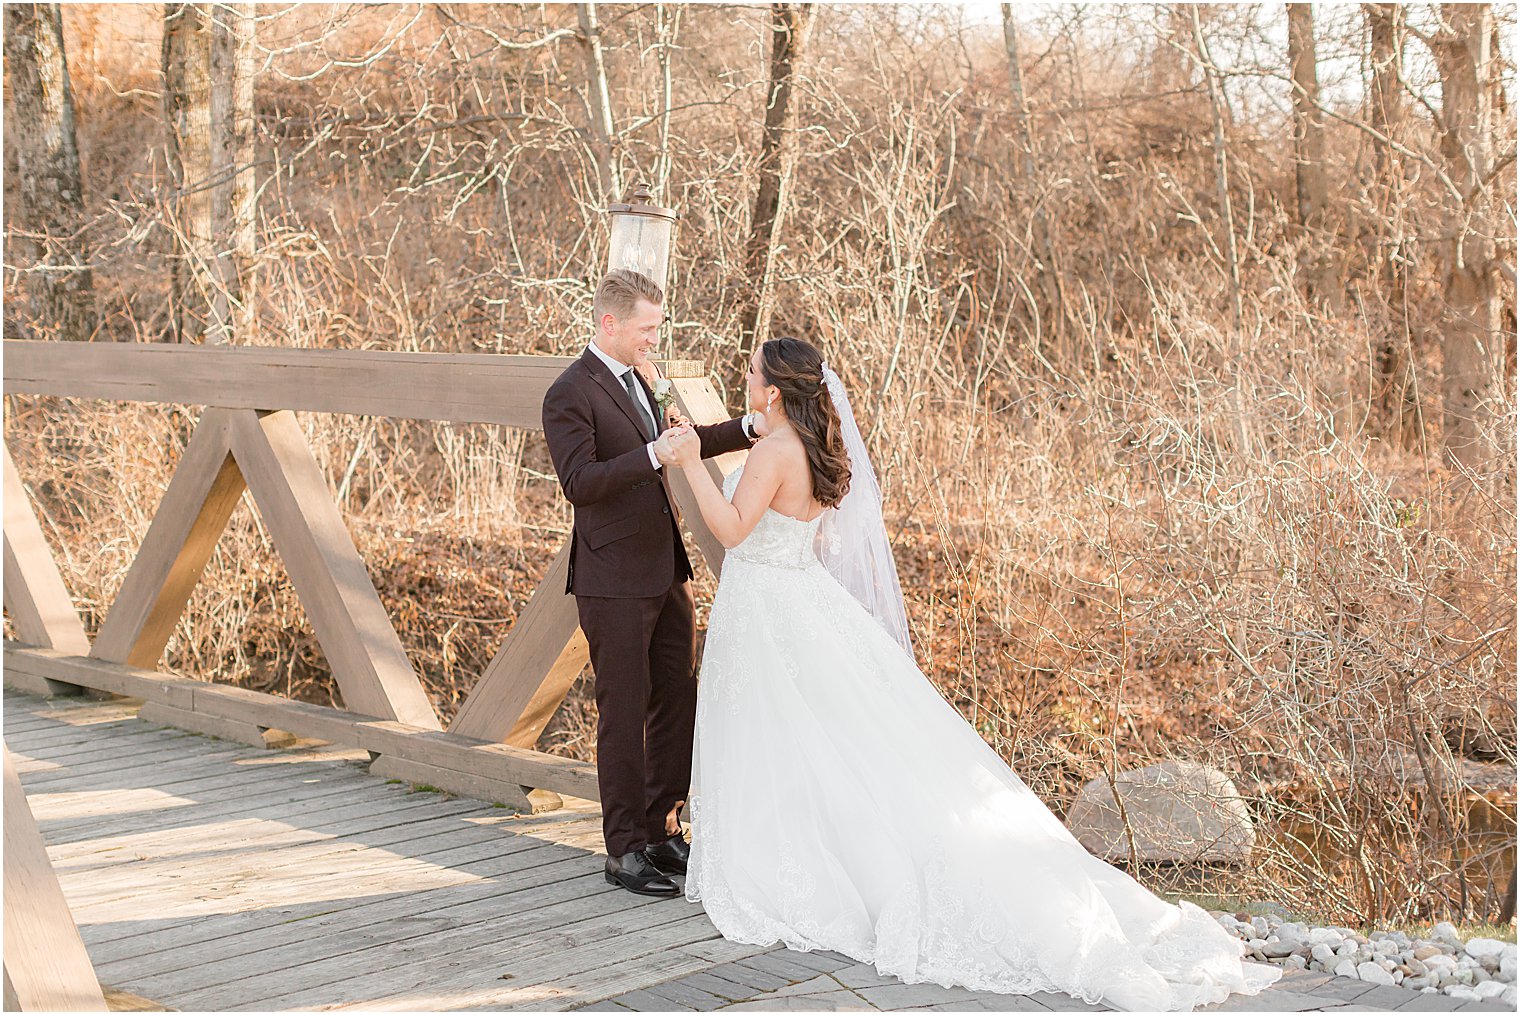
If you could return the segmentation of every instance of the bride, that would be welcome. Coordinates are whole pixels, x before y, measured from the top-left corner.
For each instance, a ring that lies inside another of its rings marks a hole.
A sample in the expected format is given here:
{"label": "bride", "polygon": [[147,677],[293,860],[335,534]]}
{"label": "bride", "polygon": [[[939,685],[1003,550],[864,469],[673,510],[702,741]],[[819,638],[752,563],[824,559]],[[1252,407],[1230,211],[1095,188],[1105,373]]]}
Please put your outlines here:
{"label": "bride", "polygon": [[699,685],[690,809],[693,834],[685,890],[726,938],[744,943],[835,950],[901,979],[1004,993],[1060,992],[1130,1010],[1190,1010],[1237,993],[1256,994],[1279,978],[1278,968],[1242,961],[1242,943],[1192,903],[1169,904],[1086,850],[920,672],[912,655],[903,603],[882,520],[879,490],[839,379],[805,341],[782,337],[760,346],[747,373],[749,407],[763,415],[766,434],[720,491],[703,465],[695,435],[681,426],[671,444],[710,529],[728,549],[711,614]]}

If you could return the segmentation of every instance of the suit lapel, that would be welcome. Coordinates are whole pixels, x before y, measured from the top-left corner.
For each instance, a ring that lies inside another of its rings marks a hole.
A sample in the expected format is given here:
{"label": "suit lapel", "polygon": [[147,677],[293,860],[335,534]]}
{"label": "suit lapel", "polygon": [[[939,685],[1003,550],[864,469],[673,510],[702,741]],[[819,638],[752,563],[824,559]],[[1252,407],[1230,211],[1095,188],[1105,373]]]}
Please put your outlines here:
{"label": "suit lapel", "polygon": [[588,349],[583,354],[582,358],[586,363],[592,377],[609,395],[636,429],[642,440],[646,440],[644,426],[638,415],[638,411],[631,403],[631,399],[627,390],[600,359]]}
{"label": "suit lapel", "polygon": [[[644,427],[633,406],[628,392],[600,358],[588,349],[582,355],[590,375],[612,398],[635,428],[644,444]],[[662,468],[657,471],[657,476],[663,488],[673,516],[678,523],[683,516],[668,477],[669,468]],[[639,373],[635,371],[636,380],[643,388],[652,407],[657,405],[652,392]],[[656,428],[660,430],[660,420],[656,416]]]}

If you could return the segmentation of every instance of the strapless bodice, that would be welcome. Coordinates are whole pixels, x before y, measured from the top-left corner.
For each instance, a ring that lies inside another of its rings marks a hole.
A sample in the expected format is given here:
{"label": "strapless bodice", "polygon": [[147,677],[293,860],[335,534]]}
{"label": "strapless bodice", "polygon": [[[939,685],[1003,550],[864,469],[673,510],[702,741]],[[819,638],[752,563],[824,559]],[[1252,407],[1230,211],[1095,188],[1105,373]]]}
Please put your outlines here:
{"label": "strapless bodice", "polygon": [[[821,565],[813,547],[820,523],[828,508],[811,520],[806,521],[787,516],[768,507],[751,533],[740,543],[727,551],[726,557],[768,566],[795,569]],[[731,501],[743,471],[742,466],[727,477],[723,485],[724,497]]]}

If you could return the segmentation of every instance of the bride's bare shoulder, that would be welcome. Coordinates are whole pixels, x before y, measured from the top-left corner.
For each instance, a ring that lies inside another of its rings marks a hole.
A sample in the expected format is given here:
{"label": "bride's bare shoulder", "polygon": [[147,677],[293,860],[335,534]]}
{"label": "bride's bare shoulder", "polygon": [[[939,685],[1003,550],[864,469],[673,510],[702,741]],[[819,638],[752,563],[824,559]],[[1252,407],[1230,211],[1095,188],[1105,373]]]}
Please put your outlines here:
{"label": "bride's bare shoulder", "polygon": [[756,443],[750,451],[750,460],[755,460],[757,455],[764,465],[781,473],[804,472],[808,469],[807,455],[806,450],[801,441],[795,434],[777,432],[768,435]]}

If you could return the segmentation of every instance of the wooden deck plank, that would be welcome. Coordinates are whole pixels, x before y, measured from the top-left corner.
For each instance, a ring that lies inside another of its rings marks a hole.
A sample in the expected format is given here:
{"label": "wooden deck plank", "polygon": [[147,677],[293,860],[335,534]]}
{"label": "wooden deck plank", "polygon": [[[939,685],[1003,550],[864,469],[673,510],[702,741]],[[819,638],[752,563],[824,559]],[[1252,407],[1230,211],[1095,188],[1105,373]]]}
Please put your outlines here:
{"label": "wooden deck plank", "polygon": [[639,957],[634,965],[621,961],[567,975],[522,991],[536,996],[500,1003],[494,1000],[465,1010],[561,1011],[615,997],[636,989],[644,989],[711,968],[715,963],[724,963],[764,953],[771,947],[730,942],[720,937],[703,940],[700,955],[689,947],[670,949]]}
{"label": "wooden deck plank", "polygon": [[[105,808],[102,812],[48,823],[46,830],[50,843],[67,843],[164,824],[181,826],[203,820],[212,813],[236,812],[258,807],[277,813],[282,807],[295,806],[309,798],[353,791],[353,784],[346,779],[289,778],[276,774],[246,779],[247,796],[240,801],[227,800],[214,793],[207,799],[196,799],[203,786],[226,785],[226,773],[209,773],[203,777],[169,786],[157,804],[138,806],[136,817],[120,817],[121,808]],[[46,800],[56,799],[59,794],[51,794]],[[321,783],[321,789],[313,788],[315,783]]]}
{"label": "wooden deck plank", "polygon": [[[404,923],[432,910],[446,909],[480,899],[493,899],[511,893],[495,884],[505,878],[513,879],[514,892],[558,883],[555,872],[540,871],[546,865],[579,858],[544,852],[542,848],[529,848],[507,839],[494,844],[478,843],[433,854],[429,861],[439,866],[468,866],[472,872],[492,871],[479,884],[487,890],[407,896],[409,904],[356,906],[344,910],[341,918],[330,920],[324,915],[291,920],[250,923],[237,927],[229,925],[197,934],[195,950],[160,949],[152,942],[123,941],[110,950],[110,957],[97,955],[99,968],[123,967],[121,971],[141,978],[248,953],[265,951],[273,945],[320,939],[337,932],[352,933],[367,927],[398,920]],[[565,881],[584,874],[585,864],[557,871]],[[522,877],[528,871],[539,871],[531,877]]]}
{"label": "wooden deck plank", "polygon": [[[195,915],[214,915],[248,908],[351,899],[387,890],[384,874],[395,875],[410,890],[481,882],[489,876],[482,864],[454,870],[408,857],[348,854],[325,862],[296,866],[279,877],[256,877],[247,881],[228,883],[225,878],[193,885],[193,891],[157,899],[157,916],[164,919]],[[140,916],[127,901],[81,908],[81,922],[128,922]],[[536,860],[521,860],[517,863],[536,863]]]}
{"label": "wooden deck plank", "polygon": [[85,869],[110,866],[146,853],[159,860],[191,855],[220,846],[240,850],[263,849],[279,838],[296,831],[311,838],[342,838],[363,833],[366,846],[388,841],[407,842],[409,850],[426,840],[405,826],[437,823],[442,829],[433,835],[459,834],[458,824],[474,814],[489,812],[476,801],[457,800],[461,808],[441,816],[439,810],[446,803],[418,800],[415,815],[393,831],[390,825],[378,830],[349,822],[350,817],[363,817],[372,813],[372,803],[344,796],[345,803],[335,809],[329,804],[315,805],[313,815],[250,816],[230,815],[176,830],[152,829],[126,835],[115,835],[48,850],[57,870]]}
{"label": "wooden deck plank", "polygon": [[[80,886],[74,896],[82,908],[120,896],[128,898],[159,879],[215,879],[227,876],[243,863],[253,862],[262,877],[272,875],[290,867],[314,865],[345,852],[369,851],[374,856],[389,856],[384,849],[364,842],[355,843],[335,834],[288,826],[285,831],[250,844],[229,838],[230,847],[219,850],[200,850],[193,856],[132,855],[104,869],[98,866],[61,868],[59,875]],[[432,805],[429,801],[394,800],[375,806],[374,811],[353,834],[407,826],[423,819]]]}
{"label": "wooden deck plank", "polygon": [[[123,734],[121,746],[128,749],[114,757],[102,757],[98,752],[81,754],[71,751],[55,754],[45,750],[35,753],[19,748],[31,759],[57,762],[72,758],[77,760],[66,766],[69,772],[52,777],[51,781],[85,779],[104,773],[117,774],[121,779],[130,778],[132,771],[142,769],[151,770],[161,765],[173,765],[179,768],[189,767],[201,759],[224,758],[234,761],[242,745],[185,734],[175,739],[156,738],[145,739]],[[33,779],[29,784],[46,785],[50,779]]]}
{"label": "wooden deck plank", "polygon": [[[163,765],[163,779],[153,781],[148,774],[141,778],[112,780],[106,776],[109,771],[88,771],[66,766],[58,772],[40,773],[24,785],[43,798],[71,786],[89,786],[94,788],[71,791],[103,793],[149,787],[190,799],[190,794],[202,794],[208,799],[216,799],[218,786],[225,792],[242,791],[263,793],[283,785],[296,786],[324,783],[345,782],[356,787],[368,781],[363,770],[352,765],[320,761],[273,766],[251,764],[235,755],[218,751],[188,758],[185,764],[169,763]],[[78,776],[76,781],[68,781],[68,775]]]}
{"label": "wooden deck plank", "polygon": [[[605,893],[605,883],[584,873],[580,877],[527,889],[509,896],[491,897],[488,903],[454,907],[417,916],[373,923],[361,928],[341,927],[316,939],[266,940],[258,951],[212,960],[170,973],[133,979],[134,989],[142,989],[144,994],[194,998],[194,1003],[215,1006],[225,1003],[195,992],[222,989],[220,997],[257,995],[261,992],[284,990],[313,964],[331,962],[332,969],[360,967],[364,961],[390,952],[386,945],[411,940],[428,940],[441,931],[489,922],[501,928],[501,944],[553,928],[563,917],[562,908]],[[596,897],[593,904],[604,912],[608,904]],[[637,905],[632,896],[622,905]]]}
{"label": "wooden deck plank", "polygon": [[[537,886],[585,876],[585,858],[532,850],[476,863],[473,867],[485,880],[460,886],[432,887],[354,899],[350,905],[340,908],[303,906],[267,907],[223,914],[208,920],[175,922],[133,937],[130,941],[121,938],[100,946],[90,945],[92,955],[103,969],[131,954],[145,954],[157,949],[160,955],[177,950],[213,958],[259,951],[267,940],[288,940],[299,934],[314,937],[395,919],[403,919],[471,902],[492,900]],[[180,962],[145,968],[148,973],[184,968],[188,963]]]}
{"label": "wooden deck plank", "polygon": [[17,744],[17,748],[35,756],[44,756],[40,752],[45,752],[47,757],[53,757],[76,753],[98,752],[101,738],[112,735],[131,734],[150,736],[170,732],[146,726],[135,719],[126,719],[99,727],[99,734],[92,741],[90,733],[82,733],[75,728],[52,725],[34,730],[12,731],[8,725],[5,736],[8,742]]}
{"label": "wooden deck plank", "polygon": [[[582,918],[548,927],[525,939],[507,938],[507,928],[492,922],[439,932],[394,944],[359,961],[353,957],[316,963],[292,972],[298,974],[261,997],[257,991],[232,1006],[235,1010],[266,1008],[297,1009],[315,1006],[358,1007],[382,1010],[409,1010],[420,1006],[423,993],[452,1008],[483,993],[483,1003],[499,1003],[523,985],[542,982],[603,963],[615,955],[631,958],[717,934],[700,910],[681,919],[671,912],[687,908],[684,902],[642,899],[610,888],[596,900],[605,904],[569,912]],[[198,1005],[209,998],[190,993],[186,1001]]]}

